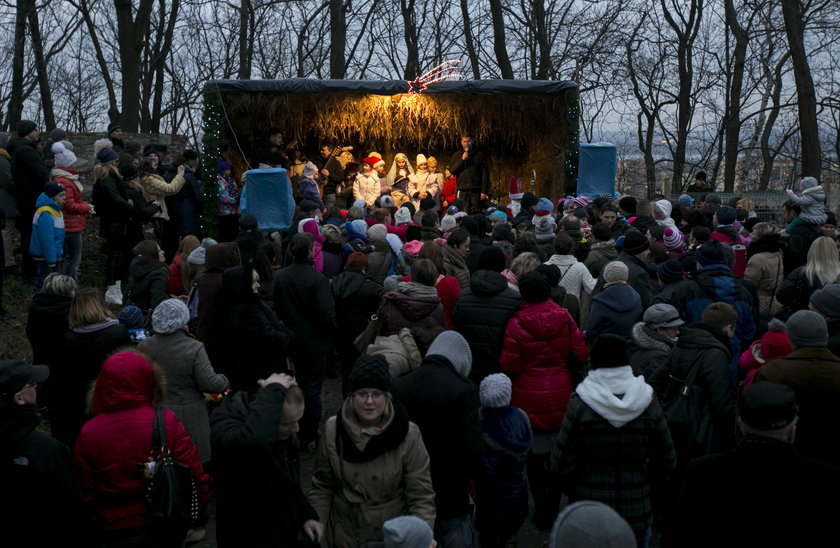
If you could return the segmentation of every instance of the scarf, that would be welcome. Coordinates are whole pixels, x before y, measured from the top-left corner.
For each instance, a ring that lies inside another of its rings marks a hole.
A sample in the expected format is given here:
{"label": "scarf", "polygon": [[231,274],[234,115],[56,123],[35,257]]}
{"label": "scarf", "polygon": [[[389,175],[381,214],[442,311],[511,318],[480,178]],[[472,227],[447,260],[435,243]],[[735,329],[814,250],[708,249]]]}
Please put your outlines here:
{"label": "scarf", "polygon": [[576,392],[583,401],[598,414],[608,421],[612,426],[619,428],[640,416],[652,401],[653,390],[645,381],[643,376],[634,376],[630,365],[618,367],[593,369],[587,376],[576,388]]}

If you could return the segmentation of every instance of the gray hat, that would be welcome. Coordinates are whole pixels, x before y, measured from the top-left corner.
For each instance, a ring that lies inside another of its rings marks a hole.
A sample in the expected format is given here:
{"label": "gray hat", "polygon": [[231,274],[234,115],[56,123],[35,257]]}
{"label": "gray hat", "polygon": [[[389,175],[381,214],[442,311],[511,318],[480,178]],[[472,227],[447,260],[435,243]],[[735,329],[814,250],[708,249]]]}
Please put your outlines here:
{"label": "gray hat", "polygon": [[190,319],[190,315],[189,310],[184,302],[179,299],[167,299],[160,303],[154,310],[152,314],[152,327],[155,333],[160,334],[170,334],[187,325]]}
{"label": "gray hat", "polygon": [[428,350],[426,356],[439,355],[448,359],[459,374],[466,377],[470,374],[472,363],[472,354],[469,345],[464,337],[458,332],[449,330],[441,332],[434,340]]}
{"label": "gray hat", "polygon": [[203,239],[200,246],[191,252],[187,259],[187,263],[195,265],[201,265],[205,264],[206,252],[208,248],[218,243],[217,241],[208,237]]}
{"label": "gray hat", "polygon": [[801,310],[796,312],[790,317],[786,323],[786,330],[791,343],[795,347],[825,347],[828,342],[828,333],[826,321],[820,314],[809,310]]}
{"label": "gray hat", "polygon": [[591,501],[579,501],[569,505],[557,516],[552,529],[549,541],[549,548],[635,548],[637,544],[635,534],[627,522],[614,510],[601,502]]}
{"label": "gray hat", "polygon": [[627,283],[629,272],[627,265],[620,261],[613,261],[604,266],[603,272],[603,277],[605,285],[620,283]]}
{"label": "gray hat", "polygon": [[415,516],[401,516],[387,521],[383,524],[384,544],[384,548],[427,548],[432,545],[433,536],[433,532],[429,525],[423,520]]}
{"label": "gray hat", "polygon": [[504,407],[510,405],[512,390],[512,383],[509,377],[502,373],[497,373],[486,376],[481,382],[479,389],[479,394],[481,406],[487,408],[495,408]]}
{"label": "gray hat", "polygon": [[385,208],[393,208],[395,207],[395,203],[393,197],[387,195],[380,197],[380,207]]}
{"label": "gray hat", "polygon": [[668,327],[675,327],[683,325],[685,323],[681,318],[679,313],[675,307],[669,304],[659,303],[651,306],[644,312],[643,319],[646,325],[653,329]]}
{"label": "gray hat", "polygon": [[820,289],[811,294],[810,300],[810,304],[819,312],[831,319],[840,319],[840,284],[836,283],[832,283],[824,286]]}

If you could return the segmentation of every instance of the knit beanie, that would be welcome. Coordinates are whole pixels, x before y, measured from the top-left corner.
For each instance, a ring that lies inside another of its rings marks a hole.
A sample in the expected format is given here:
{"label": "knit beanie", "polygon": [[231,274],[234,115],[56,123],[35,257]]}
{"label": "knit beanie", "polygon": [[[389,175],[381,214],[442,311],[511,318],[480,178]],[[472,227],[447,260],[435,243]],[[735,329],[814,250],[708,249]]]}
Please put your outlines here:
{"label": "knit beanie", "polygon": [[715,216],[719,225],[731,225],[736,219],[737,215],[736,211],[733,207],[726,205],[721,205],[715,212]]}
{"label": "knit beanie", "polygon": [[548,281],[544,275],[538,272],[532,271],[521,276],[519,280],[519,288],[522,298],[527,302],[542,302],[548,299],[551,293],[551,288]]}
{"label": "knit beanie", "polygon": [[434,209],[436,205],[435,200],[431,196],[427,196],[427,197],[420,200],[420,210],[425,211]]}
{"label": "knit beanie", "polygon": [[119,160],[119,156],[111,147],[103,148],[96,153],[96,159],[97,163],[102,164],[110,163],[115,162]]}
{"label": "knit beanie", "polygon": [[682,264],[678,261],[669,260],[657,266],[656,274],[660,281],[665,285],[677,282],[683,280],[685,272]]}
{"label": "knit beanie", "polygon": [[[50,139],[54,142],[62,141],[67,140],[68,136],[67,132],[63,129],[58,128],[54,128],[50,133]],[[69,149],[72,150],[72,147]]]}
{"label": "knit beanie", "polygon": [[66,192],[66,188],[61,184],[54,181],[50,181],[45,184],[43,192],[47,197],[52,198],[54,197],[62,192]]}
{"label": "knit beanie", "polygon": [[796,403],[796,395],[793,389],[787,385],[766,381],[752,384],[744,389],[739,402],[738,417],[744,424],[756,430],[771,431],[786,427],[796,420],[798,413],[798,407]]}
{"label": "knit beanie", "polygon": [[440,227],[441,231],[445,232],[455,228],[457,225],[457,221],[453,215],[448,214],[443,216],[440,222]]}
{"label": "knit beanie", "polygon": [[379,202],[379,207],[388,209],[396,207],[396,205],[393,197],[389,195],[385,195],[380,197]]}
{"label": "knit beanie", "polygon": [[223,174],[225,171],[232,170],[232,165],[224,160],[220,160],[218,163],[218,174]]}
{"label": "knit beanie", "polygon": [[459,332],[448,330],[440,333],[433,341],[427,352],[426,356],[439,355],[448,359],[458,373],[464,377],[468,376],[471,370],[472,364],[472,352],[465,338]]}
{"label": "knit beanie", "polygon": [[408,208],[402,207],[394,213],[394,217],[395,225],[397,226],[411,223],[411,214]]}
{"label": "knit beanie", "polygon": [[650,248],[650,242],[647,237],[636,229],[629,229],[625,235],[622,247],[624,251],[631,255],[636,255]]}
{"label": "knit beanie", "polygon": [[37,127],[36,123],[30,120],[21,120],[16,123],[15,128],[16,133],[20,137],[25,137],[34,131]]}
{"label": "knit beanie", "polygon": [[620,209],[632,215],[635,215],[637,206],[637,201],[634,197],[630,196],[625,197],[620,199],[618,203]]}
{"label": "knit beanie", "polygon": [[348,257],[345,264],[345,270],[361,271],[367,268],[368,264],[368,258],[366,254],[358,251],[353,251]]}
{"label": "knit beanie", "polygon": [[557,265],[549,264],[541,264],[535,271],[541,274],[548,282],[550,288],[558,286],[562,276],[561,275],[560,269]]}
{"label": "knit beanie", "polygon": [[635,534],[627,522],[614,510],[605,504],[594,501],[580,501],[568,505],[557,517],[554,523],[549,540],[549,548],[635,548],[637,544]]}
{"label": "knit beanie", "polygon": [[810,300],[810,304],[819,312],[831,319],[840,319],[840,284],[836,283],[832,283],[824,286],[811,294]]}
{"label": "knit beanie", "polygon": [[666,227],[663,232],[664,234],[663,243],[668,251],[684,251],[684,235],[678,230],[673,229],[670,227]]}
{"label": "knit beanie", "polygon": [[205,264],[206,251],[210,247],[217,244],[218,242],[210,237],[202,239],[201,246],[192,251],[188,257],[187,262],[194,265],[201,265]]}
{"label": "knit beanie", "polygon": [[55,167],[64,169],[76,164],[77,158],[72,149],[68,149],[63,142],[54,142],[51,148],[54,156]]}
{"label": "knit beanie", "polygon": [[504,240],[509,241],[512,237],[512,231],[510,227],[506,222],[501,224],[501,222],[496,224],[493,228],[492,233],[492,239],[495,241],[500,241]]}
{"label": "knit beanie", "polygon": [[573,199],[573,204],[578,208],[584,208],[590,204],[592,200],[587,196],[578,196]]}
{"label": "knit beanie", "polygon": [[532,220],[534,226],[535,235],[542,236],[552,237],[557,227],[555,220],[550,215],[538,216],[535,215]]}
{"label": "knit beanie", "polygon": [[481,382],[479,389],[479,396],[482,408],[498,408],[510,405],[512,390],[512,383],[509,377],[502,373],[497,373],[486,376]]}
{"label": "knit beanie", "polygon": [[362,236],[366,236],[368,228],[367,224],[364,220],[358,219],[350,223],[354,232],[358,235]]}
{"label": "knit beanie", "polygon": [[720,264],[724,265],[728,264],[728,258],[722,244],[717,240],[708,240],[696,249],[696,260],[703,267],[715,264]]}
{"label": "knit beanie", "polygon": [[786,331],[785,323],[778,319],[772,318],[768,324],[767,331],[760,339],[761,356],[767,361],[786,356],[792,352],[792,348],[790,340]]}
{"label": "knit beanie", "polygon": [[485,247],[480,254],[478,268],[480,270],[488,270],[500,273],[504,270],[506,261],[504,251],[499,247],[491,245]]}
{"label": "knit beanie", "polygon": [[620,367],[628,364],[627,347],[627,338],[618,335],[606,333],[598,336],[595,340],[590,351],[590,362],[593,369],[603,367],[607,368],[612,367]]}
{"label": "knit beanie", "polygon": [[317,172],[317,168],[314,163],[310,161],[305,164],[303,171],[303,176],[306,178],[314,178]]}
{"label": "knit beanie", "polygon": [[318,203],[313,200],[305,199],[300,202],[299,206],[298,206],[301,213],[308,213],[319,209]]}
{"label": "knit beanie", "polygon": [[521,199],[521,209],[526,210],[538,204],[538,200],[535,194],[531,192],[525,192]]}
{"label": "knit beanie", "polygon": [[627,265],[620,261],[612,261],[605,265],[603,269],[603,278],[605,283],[604,288],[608,285],[619,283],[627,283],[629,272]]}
{"label": "knit beanie", "polygon": [[826,321],[820,314],[809,310],[801,310],[794,313],[786,322],[786,330],[791,344],[796,347],[825,347],[828,342],[828,333]]}
{"label": "knit beanie", "polygon": [[364,211],[366,204],[364,200],[357,200],[353,202],[352,207],[358,208]]}
{"label": "knit beanie", "polygon": [[384,538],[384,548],[430,548],[433,538],[433,531],[425,521],[415,516],[406,515],[391,519],[385,522],[382,527]]}
{"label": "knit beanie", "polygon": [[387,228],[382,224],[376,224],[369,227],[367,233],[368,239],[372,241],[379,240],[384,240],[387,235]]}
{"label": "knit beanie", "polygon": [[130,305],[122,308],[118,315],[118,322],[130,330],[143,328],[145,324],[145,319],[141,310],[136,306]]}
{"label": "knit beanie", "polygon": [[535,216],[543,216],[551,214],[553,211],[554,207],[551,201],[544,197],[539,200],[535,209]]}
{"label": "knit beanie", "polygon": [[170,334],[187,325],[190,319],[190,314],[186,304],[181,299],[168,299],[161,302],[154,310],[152,314],[152,327],[155,333],[162,334]]}
{"label": "knit beanie", "polygon": [[240,217],[238,224],[239,228],[243,231],[252,230],[256,230],[258,227],[258,219],[253,215],[247,214]]}
{"label": "knit beanie", "polygon": [[349,377],[348,390],[351,393],[363,388],[368,388],[377,389],[386,392],[390,392],[391,388],[391,380],[388,363],[383,355],[362,355],[355,362]]}

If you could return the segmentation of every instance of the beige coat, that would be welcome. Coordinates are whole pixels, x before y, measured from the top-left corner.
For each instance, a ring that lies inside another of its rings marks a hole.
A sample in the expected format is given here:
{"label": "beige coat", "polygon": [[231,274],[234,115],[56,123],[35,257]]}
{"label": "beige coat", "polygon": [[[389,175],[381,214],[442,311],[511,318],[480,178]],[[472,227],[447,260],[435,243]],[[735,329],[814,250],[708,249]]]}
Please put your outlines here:
{"label": "beige coat", "polygon": [[155,174],[143,175],[141,179],[140,189],[144,198],[148,201],[160,200],[160,211],[155,213],[154,217],[169,220],[168,212],[164,198],[178,193],[185,183],[185,178],[177,174],[169,184],[159,175]]}
{"label": "beige coat", "polygon": [[[383,540],[382,526],[387,520],[403,515],[414,515],[424,520],[433,528],[435,518],[434,493],[430,477],[429,458],[418,427],[410,421],[407,435],[397,447],[367,462],[355,463],[348,462],[339,455],[336,443],[336,416],[328,419],[322,436],[308,499],[318,513],[320,522],[325,524],[324,547],[351,548],[364,547],[366,542]],[[362,429],[352,408],[352,401],[348,397],[341,411],[344,423],[353,438],[375,435],[385,430],[394,416],[393,407],[389,402],[390,415],[387,422],[381,426]]]}
{"label": "beige coat", "polygon": [[759,300],[759,313],[773,315],[783,307],[775,298],[775,293],[781,286],[784,279],[784,270],[782,262],[782,251],[776,252],[765,252],[757,253],[750,257],[746,266],[744,278],[752,282],[756,287]]}

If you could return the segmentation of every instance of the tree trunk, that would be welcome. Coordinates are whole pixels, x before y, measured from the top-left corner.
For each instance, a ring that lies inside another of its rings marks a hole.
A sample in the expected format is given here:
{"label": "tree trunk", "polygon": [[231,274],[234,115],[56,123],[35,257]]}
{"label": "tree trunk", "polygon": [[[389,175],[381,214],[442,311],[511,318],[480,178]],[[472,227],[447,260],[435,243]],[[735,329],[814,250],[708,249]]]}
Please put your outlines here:
{"label": "tree trunk", "polygon": [[237,75],[238,79],[251,79],[252,62],[249,45],[251,4],[250,0],[241,0],[239,10],[239,33],[238,37],[239,41],[239,70]]}
{"label": "tree trunk", "polygon": [[490,6],[494,36],[494,49],[498,62],[501,74],[503,79],[513,79],[514,77],[510,59],[506,47],[506,32],[502,9],[501,0],[490,0]]}
{"label": "tree trunk", "polygon": [[473,72],[473,78],[476,80],[480,80],[479,62],[473,38],[471,27],[471,22],[469,14],[469,9],[468,0],[460,0],[464,29],[464,37],[468,54]]}
{"label": "tree trunk", "polygon": [[725,0],[725,12],[726,24],[735,41],[732,60],[731,77],[729,89],[729,99],[726,109],[724,128],[725,138],[724,156],[725,160],[724,175],[724,192],[733,192],[735,187],[736,171],[738,160],[740,138],[742,95],[747,48],[749,40],[748,34],[738,21],[734,0]]}
{"label": "tree trunk", "polygon": [[41,36],[37,9],[33,7],[28,14],[30,33],[39,85],[39,89],[41,97],[41,102],[44,115],[44,125],[45,129],[53,129],[57,126],[54,111],[54,107],[44,51]]}
{"label": "tree trunk", "polygon": [[400,1],[404,24],[404,38],[406,49],[406,62],[404,72],[404,80],[414,80],[420,75],[419,56],[419,49],[416,20],[414,13],[415,0],[402,0]]}
{"label": "tree trunk", "polygon": [[121,94],[122,112],[119,121],[124,131],[133,132],[138,131],[140,119],[140,85],[142,76],[141,65],[141,55],[144,45],[143,39],[149,26],[153,0],[141,0],[135,17],[133,17],[132,0],[114,0],[117,23],[117,36],[122,75]]}
{"label": "tree trunk", "polygon": [[551,70],[550,47],[547,34],[545,9],[544,0],[533,0],[533,9],[534,29],[536,40],[538,47],[538,66],[536,78],[540,80],[544,80],[549,78]]}
{"label": "tree trunk", "polygon": [[14,91],[11,95],[9,105],[9,112],[8,116],[9,128],[13,131],[15,124],[22,118],[23,102],[23,93],[20,92],[23,88],[23,77],[25,62],[26,24],[29,12],[34,9],[34,0],[19,0],[17,5],[15,26],[14,49],[12,67],[12,78],[11,87]]}
{"label": "tree trunk", "polygon": [[154,71],[155,79],[155,84],[153,92],[152,110],[149,131],[153,133],[159,133],[162,115],[162,110],[165,81],[165,67],[168,56],[172,49],[174,31],[178,18],[180,7],[180,0],[173,0],[171,5],[170,12],[164,32],[163,42],[159,51],[155,52],[156,53],[149,68]]}
{"label": "tree trunk", "polygon": [[789,47],[791,55],[798,102],[798,108],[802,153],[802,175],[815,177],[820,180],[821,164],[821,150],[818,132],[815,91],[803,38],[805,28],[800,0],[781,0],[782,8]]}
{"label": "tree trunk", "polygon": [[330,0],[330,79],[344,79],[346,75],[346,61],[345,54],[347,33],[347,29],[345,19],[344,0]]}

